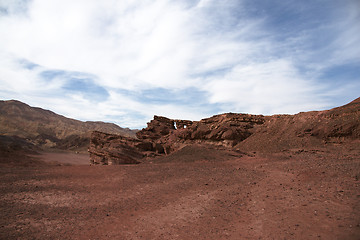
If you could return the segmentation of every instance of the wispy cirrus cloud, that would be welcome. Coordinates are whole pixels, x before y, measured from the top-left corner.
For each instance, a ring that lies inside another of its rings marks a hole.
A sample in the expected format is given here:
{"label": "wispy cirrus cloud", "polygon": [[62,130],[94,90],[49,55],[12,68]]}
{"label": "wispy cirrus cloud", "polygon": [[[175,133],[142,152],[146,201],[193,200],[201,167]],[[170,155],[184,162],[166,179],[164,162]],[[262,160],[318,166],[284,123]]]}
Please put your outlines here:
{"label": "wispy cirrus cloud", "polygon": [[16,98],[30,104],[47,108],[70,117],[86,120],[104,120],[118,123],[122,126],[141,127],[155,114],[196,120],[214,114],[227,111],[269,114],[276,113],[288,113],[325,108],[342,104],[356,97],[359,91],[360,37],[358,24],[360,15],[357,1],[347,0],[340,4],[336,1],[302,1],[270,2],[243,0],[214,1],[210,0],[191,1],[157,0],[134,1],[56,0],[9,1],[3,0],[0,4],[0,43],[0,97],[4,99]]}

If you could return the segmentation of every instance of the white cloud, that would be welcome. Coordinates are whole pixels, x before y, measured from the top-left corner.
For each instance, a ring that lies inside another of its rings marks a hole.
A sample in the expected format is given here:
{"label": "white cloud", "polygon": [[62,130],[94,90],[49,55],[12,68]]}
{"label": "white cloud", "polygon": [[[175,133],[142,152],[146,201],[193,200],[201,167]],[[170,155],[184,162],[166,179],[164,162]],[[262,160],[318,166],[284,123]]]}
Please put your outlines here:
{"label": "white cloud", "polygon": [[151,86],[167,85],[172,86],[174,81],[168,81],[170,77],[180,80],[186,67],[186,62],[191,52],[186,44],[188,34],[186,30],[187,19],[186,12],[179,6],[174,6],[165,1],[146,1],[138,5],[122,1],[52,1],[36,0],[30,5],[28,17],[18,16],[3,17],[0,23],[0,33],[5,37],[0,42],[4,49],[16,55],[32,61],[47,68],[86,72],[99,76],[100,83],[110,87],[125,88],[138,87],[142,85]]}
{"label": "white cloud", "polygon": [[[278,40],[272,36],[283,32],[272,32],[266,25],[268,19],[264,16],[249,16],[245,1],[224,1],[202,0],[195,3],[188,1],[156,0],[133,1],[61,0],[44,0],[22,1],[1,0],[0,10],[0,78],[2,98],[17,98],[31,104],[51,109],[68,116],[86,120],[101,120],[116,121],[116,117],[123,120],[122,125],[136,127],[143,125],[155,114],[162,114],[170,117],[198,119],[208,112],[218,113],[219,108],[224,111],[235,111],[255,113],[284,113],[323,108],[333,104],[324,101],[335,92],[318,79],[324,69],[345,62],[359,61],[360,51],[358,28],[359,12],[350,4],[334,16],[334,20],[286,37],[286,42]],[[158,104],[142,101],[118,91],[125,90],[140,94],[144,90],[153,88],[183,90],[189,88],[195,88],[206,93],[202,102],[215,107],[203,110],[198,103],[179,106],[171,101]],[[63,86],[72,74],[57,76],[49,82],[41,76],[41,72],[54,70],[83,73],[93,77],[92,81],[110,94],[97,103],[81,92],[64,92]],[[311,48],[311,43],[322,26],[337,37],[317,49]],[[38,66],[25,68],[18,59],[24,59]],[[338,93],[343,95],[350,87],[344,86]],[[306,66],[307,72],[298,70]]]}
{"label": "white cloud", "polygon": [[15,92],[33,94],[50,91],[57,90],[62,84],[61,80],[57,81],[53,81],[49,82],[39,77],[40,73],[45,70],[43,67],[37,66],[26,66],[29,64],[14,57],[13,55],[0,51],[0,79],[2,87],[2,90],[6,90],[11,92]]}
{"label": "white cloud", "polygon": [[297,111],[306,110],[310,107],[316,109],[322,106],[321,99],[313,96],[314,92],[322,88],[312,81],[303,79],[296,68],[288,60],[282,59],[263,63],[254,63],[243,66],[242,64],[234,67],[232,71],[219,78],[209,78],[207,83],[203,88],[211,93],[210,101],[214,103],[224,103],[224,111],[237,111],[260,114],[293,113]]}
{"label": "white cloud", "polygon": [[[55,1],[35,0],[30,4],[28,14],[4,17],[0,23],[0,34],[6,36],[0,42],[4,49],[18,56],[29,60],[47,68],[90,73],[99,77],[99,83],[108,87],[133,89],[155,87],[188,87],[193,81],[187,81],[187,75],[199,71],[210,71],[215,68],[231,65],[238,57],[245,58],[252,50],[248,43],[235,41],[238,34],[250,34],[251,29],[244,30],[247,26],[237,26],[238,30],[234,32],[212,32],[210,36],[199,35],[199,31],[207,31],[216,26],[211,26],[212,19],[198,8],[187,8],[183,5],[168,1],[143,1],[140,5],[130,1]],[[227,18],[226,11],[217,17]]]}

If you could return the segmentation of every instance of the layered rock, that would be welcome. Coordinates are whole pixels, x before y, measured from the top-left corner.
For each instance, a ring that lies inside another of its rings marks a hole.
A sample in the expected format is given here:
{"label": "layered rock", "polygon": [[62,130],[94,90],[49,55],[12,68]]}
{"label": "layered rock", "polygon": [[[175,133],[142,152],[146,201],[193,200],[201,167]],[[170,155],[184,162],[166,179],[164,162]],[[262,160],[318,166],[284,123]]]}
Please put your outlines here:
{"label": "layered rock", "polygon": [[100,133],[102,132],[93,132],[91,138],[89,151],[92,164],[106,164],[104,165],[138,163],[143,159],[170,153],[176,151],[182,147],[194,143],[207,143],[228,146],[232,147],[252,134],[254,126],[264,123],[264,117],[253,115],[228,113],[215,116],[195,122],[187,120],[175,120],[160,116],[154,116],[154,119],[149,122],[147,127],[136,133],[138,139],[129,138],[119,135]]}
{"label": "layered rock", "polygon": [[358,99],[346,105],[326,111],[301,113],[294,115],[278,115],[268,116],[244,114],[227,113],[196,121],[170,119],[165,117],[156,116],[148,123],[147,127],[136,133],[138,139],[133,139],[117,135],[94,132],[91,138],[91,145],[89,150],[91,155],[91,162],[95,164],[110,164],[137,163],[147,158],[158,156],[162,154],[169,154],[178,150],[185,146],[193,144],[203,144],[220,145],[229,149],[244,151],[277,152],[286,149],[319,146],[332,142],[360,140],[360,100]]}
{"label": "layered rock", "polygon": [[239,142],[245,139],[251,135],[253,131],[254,125],[259,125],[264,123],[264,117],[261,115],[237,114],[233,113],[225,113],[227,114],[216,115],[210,118],[204,119],[198,122],[195,122],[179,134],[179,139],[190,140],[200,140],[212,142],[217,142],[221,144],[233,146]]}
{"label": "layered rock", "polygon": [[140,159],[144,156],[141,152],[136,146],[143,143],[141,141],[131,138],[125,137],[120,135],[110,134],[94,131],[91,135],[90,145],[89,149],[90,157],[90,163],[93,164],[111,165],[116,164],[135,164],[140,163]]}
{"label": "layered rock", "polygon": [[299,148],[313,148],[324,147],[328,144],[339,144],[347,142],[360,141],[360,97],[358,99],[346,105],[329,110],[323,111],[304,112],[293,115],[276,115],[266,117],[266,122],[257,128],[255,132],[245,140],[238,143],[235,148],[244,151],[275,152]]}
{"label": "layered rock", "polygon": [[167,135],[171,132],[176,129],[175,126],[175,121],[171,119],[164,117],[155,115],[153,120],[150,121],[147,125],[147,127],[136,133],[137,138],[140,139],[157,140],[161,138],[163,136]]}
{"label": "layered rock", "polygon": [[131,164],[135,164],[140,163],[140,160],[147,157],[153,157],[158,156],[165,153],[163,145],[153,141],[136,139],[114,134],[110,134],[94,131],[91,135],[90,146],[88,150],[90,154],[90,163],[95,165],[99,164],[104,165]]}

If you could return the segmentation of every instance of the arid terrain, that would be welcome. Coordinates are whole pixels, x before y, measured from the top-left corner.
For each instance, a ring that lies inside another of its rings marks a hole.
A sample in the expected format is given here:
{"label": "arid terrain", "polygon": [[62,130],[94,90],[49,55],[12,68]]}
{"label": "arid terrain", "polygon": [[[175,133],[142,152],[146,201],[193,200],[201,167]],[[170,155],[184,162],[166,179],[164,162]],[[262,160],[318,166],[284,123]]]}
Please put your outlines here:
{"label": "arid terrain", "polygon": [[[151,150],[138,159],[141,164],[107,165],[90,165],[90,155],[67,150],[47,149],[27,145],[17,138],[4,137],[0,146],[0,215],[0,239],[327,239],[360,239],[360,150],[359,127],[360,99],[349,104],[329,111],[302,113],[294,115],[267,117],[245,118],[241,114],[241,121],[236,128],[230,128],[234,115],[221,115],[198,122],[184,129],[167,130],[160,125],[160,136],[153,128],[158,122],[141,131],[138,139],[150,139],[141,136],[151,136],[152,141]],[[124,139],[106,135],[106,142],[101,149],[94,145],[92,150],[100,156],[113,157],[116,149],[119,157],[124,153],[123,149],[114,146],[111,141],[117,144]],[[125,145],[127,150],[139,151],[139,145],[144,151],[144,142],[131,141],[131,145]]]}
{"label": "arid terrain", "polygon": [[110,123],[88,121],[84,122],[62,116],[50,111],[35,107],[31,107],[28,105],[19,101],[13,100],[8,101],[0,101],[0,136],[15,136],[30,144],[38,146],[43,146],[49,148],[67,149],[86,150],[89,140],[90,132],[96,130],[111,133],[120,134],[131,137],[134,136],[136,131],[126,128],[122,128],[114,124]]}

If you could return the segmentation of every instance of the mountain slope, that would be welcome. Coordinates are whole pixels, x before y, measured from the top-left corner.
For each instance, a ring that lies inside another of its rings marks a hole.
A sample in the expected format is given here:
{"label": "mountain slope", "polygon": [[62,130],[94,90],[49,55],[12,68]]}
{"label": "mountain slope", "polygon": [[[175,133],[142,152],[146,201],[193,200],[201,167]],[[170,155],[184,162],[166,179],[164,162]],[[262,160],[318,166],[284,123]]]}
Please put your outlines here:
{"label": "mountain slope", "polygon": [[90,133],[95,130],[109,133],[113,133],[131,137],[135,136],[136,131],[122,128],[112,123],[96,122],[84,122],[64,117],[53,112],[39,108],[33,107],[19,101],[13,100],[8,101],[0,101],[0,135],[9,136],[16,136],[26,139],[36,145],[37,145],[67,149],[88,146]]}
{"label": "mountain slope", "polygon": [[360,97],[350,103],[330,110],[320,111],[305,112],[292,115],[279,115],[266,117],[265,124],[259,125],[254,133],[235,147],[247,151],[275,152],[286,149],[323,146],[328,143],[340,143],[346,141],[360,140]]}

